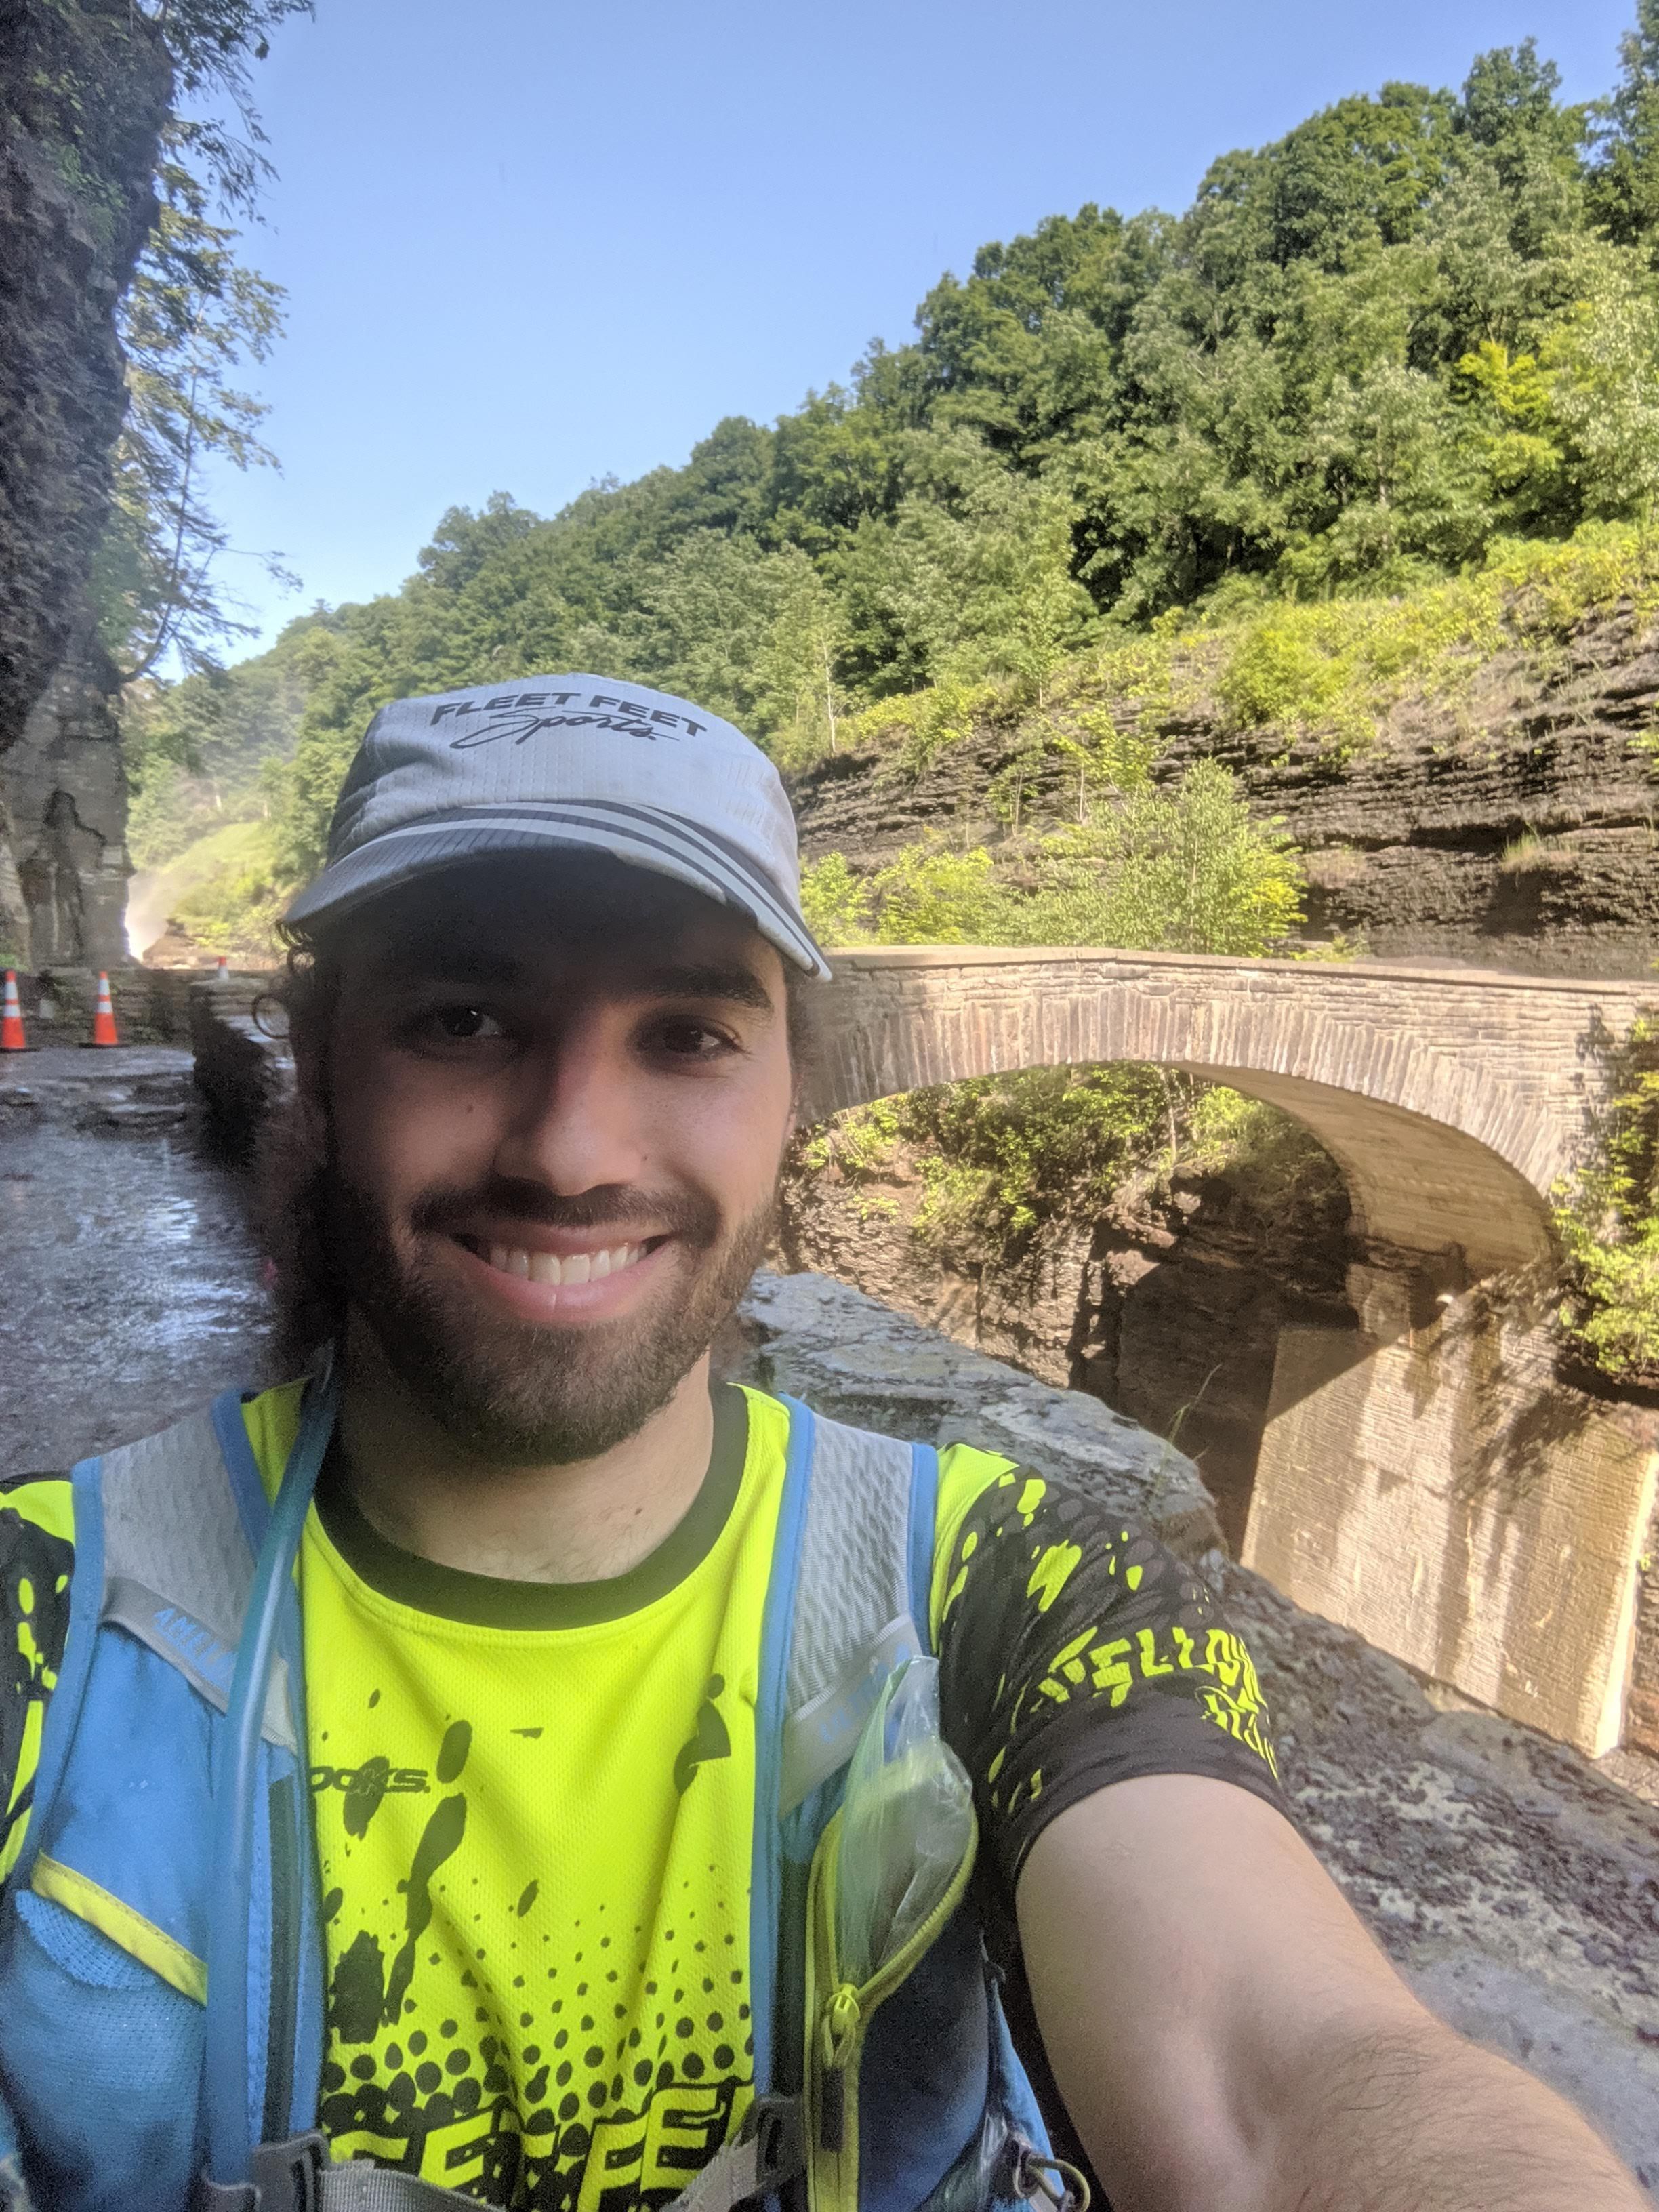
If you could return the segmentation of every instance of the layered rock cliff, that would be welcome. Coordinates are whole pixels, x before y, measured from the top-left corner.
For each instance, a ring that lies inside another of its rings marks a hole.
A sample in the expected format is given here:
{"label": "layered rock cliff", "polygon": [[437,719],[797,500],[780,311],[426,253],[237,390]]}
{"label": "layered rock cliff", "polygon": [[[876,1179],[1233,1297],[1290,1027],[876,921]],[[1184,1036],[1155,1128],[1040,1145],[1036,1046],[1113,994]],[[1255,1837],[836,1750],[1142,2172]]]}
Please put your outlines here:
{"label": "layered rock cliff", "polygon": [[[1212,707],[1164,718],[1157,777],[1166,781],[1201,755],[1232,768],[1258,813],[1279,817],[1308,858],[1310,935],[1357,935],[1378,957],[1453,960],[1552,975],[1644,975],[1659,956],[1659,764],[1641,743],[1659,727],[1659,641],[1630,610],[1590,621],[1549,655],[1506,652],[1491,660],[1457,702],[1401,702],[1370,743],[1351,748],[1270,727],[1242,731]],[[1070,816],[1077,773],[1061,757],[1035,758],[1030,718],[1018,727],[983,726],[914,775],[892,748],[834,755],[797,779],[794,792],[807,858],[841,849],[860,868],[879,866],[919,836],[994,845],[1007,831],[986,805],[986,792],[1022,758],[1031,760],[1022,797],[1024,823]]]}

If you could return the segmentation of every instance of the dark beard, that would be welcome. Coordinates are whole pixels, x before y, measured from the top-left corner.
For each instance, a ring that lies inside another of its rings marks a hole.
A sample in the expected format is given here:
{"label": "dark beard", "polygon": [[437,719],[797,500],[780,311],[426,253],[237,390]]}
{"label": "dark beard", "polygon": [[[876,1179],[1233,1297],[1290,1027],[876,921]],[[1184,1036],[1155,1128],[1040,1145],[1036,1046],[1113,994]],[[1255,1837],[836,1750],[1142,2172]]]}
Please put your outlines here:
{"label": "dark beard", "polygon": [[[689,1279],[672,1273],[652,1306],[622,1321],[575,1330],[480,1316],[476,1302],[398,1253],[383,1213],[334,1166],[323,1171],[319,1212],[327,1259],[351,1306],[370,1329],[389,1367],[420,1407],[472,1458],[501,1466],[563,1466],[596,1458],[635,1434],[665,1403],[726,1323],[764,1255],[773,1230],[774,1199],[722,1237],[713,1203],[690,1198],[666,1202],[617,1188],[561,1201],[543,1192],[519,1191],[511,1210],[543,1224],[626,1230],[632,1221],[672,1232],[696,1262]],[[434,1232],[477,1206],[478,1193],[429,1193],[413,1211],[416,1229]]]}

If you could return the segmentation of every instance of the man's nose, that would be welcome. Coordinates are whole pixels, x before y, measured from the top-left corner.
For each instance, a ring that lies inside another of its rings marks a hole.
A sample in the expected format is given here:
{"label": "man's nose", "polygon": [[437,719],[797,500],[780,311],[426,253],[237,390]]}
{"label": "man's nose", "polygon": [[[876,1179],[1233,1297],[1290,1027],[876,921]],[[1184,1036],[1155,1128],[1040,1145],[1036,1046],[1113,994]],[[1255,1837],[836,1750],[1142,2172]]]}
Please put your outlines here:
{"label": "man's nose", "polygon": [[524,1061],[495,1165],[508,1179],[537,1182],[562,1196],[573,1197],[604,1186],[638,1182],[649,1158],[649,1141],[641,1106],[638,1071],[630,1067],[627,1054],[603,1036],[580,1031],[567,1034]]}

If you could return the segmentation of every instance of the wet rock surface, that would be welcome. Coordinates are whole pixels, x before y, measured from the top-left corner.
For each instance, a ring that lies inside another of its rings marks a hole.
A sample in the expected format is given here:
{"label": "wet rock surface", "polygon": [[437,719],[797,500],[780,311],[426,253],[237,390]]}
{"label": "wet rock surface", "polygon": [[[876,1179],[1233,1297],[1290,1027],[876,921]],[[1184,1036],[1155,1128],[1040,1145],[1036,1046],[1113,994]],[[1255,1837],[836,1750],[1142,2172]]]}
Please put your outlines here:
{"label": "wet rock surface", "polygon": [[151,1432],[224,1387],[246,1387],[264,1379],[268,1317],[258,1258],[243,1225],[246,1194],[241,1182],[203,1152],[188,1054],[153,1048],[98,1053],[46,1049],[0,1063],[0,1472],[58,1470],[109,1444]]}

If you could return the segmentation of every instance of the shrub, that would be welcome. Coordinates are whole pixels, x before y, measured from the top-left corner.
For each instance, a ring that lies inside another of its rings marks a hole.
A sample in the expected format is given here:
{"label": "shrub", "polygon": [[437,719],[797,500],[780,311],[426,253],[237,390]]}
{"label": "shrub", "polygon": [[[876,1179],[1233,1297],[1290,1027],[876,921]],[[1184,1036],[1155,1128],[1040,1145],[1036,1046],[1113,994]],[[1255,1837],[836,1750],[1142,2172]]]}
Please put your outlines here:
{"label": "shrub", "polygon": [[1284,721],[1307,720],[1329,706],[1346,685],[1350,673],[1341,659],[1323,650],[1305,629],[1279,613],[1247,629],[1233,648],[1217,685],[1218,697],[1237,722],[1245,726],[1261,726]]}
{"label": "shrub", "polygon": [[801,871],[802,913],[814,938],[824,947],[846,946],[868,941],[868,913],[872,894],[868,882],[855,874],[842,853],[834,850],[817,863],[805,865]]}
{"label": "shrub", "polygon": [[1604,1373],[1619,1381],[1659,1382],[1659,1015],[1639,1018],[1610,1061],[1610,1098],[1595,1156],[1558,1194],[1554,1217],[1571,1270],[1571,1289],[1559,1315],[1564,1328]]}

